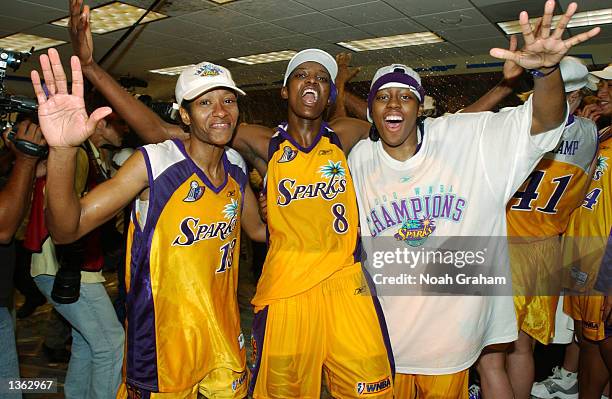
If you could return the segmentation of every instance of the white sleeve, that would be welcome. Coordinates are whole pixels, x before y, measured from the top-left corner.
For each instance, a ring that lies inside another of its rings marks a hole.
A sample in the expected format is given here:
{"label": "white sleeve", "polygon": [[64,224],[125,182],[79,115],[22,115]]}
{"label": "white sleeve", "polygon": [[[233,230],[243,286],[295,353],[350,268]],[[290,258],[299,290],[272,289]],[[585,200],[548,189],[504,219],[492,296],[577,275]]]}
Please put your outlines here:
{"label": "white sleeve", "polygon": [[545,153],[554,149],[557,145],[564,129],[567,118],[567,107],[565,121],[553,130],[534,135],[530,133],[532,121],[532,96],[523,105],[494,113],[489,113],[482,128],[479,145],[479,152],[489,186],[494,194],[505,204],[530,174]]}
{"label": "white sleeve", "polygon": [[246,163],[241,156],[237,151],[229,147],[225,147],[226,154],[229,161],[231,163],[241,168],[245,174],[245,175],[249,176]]}

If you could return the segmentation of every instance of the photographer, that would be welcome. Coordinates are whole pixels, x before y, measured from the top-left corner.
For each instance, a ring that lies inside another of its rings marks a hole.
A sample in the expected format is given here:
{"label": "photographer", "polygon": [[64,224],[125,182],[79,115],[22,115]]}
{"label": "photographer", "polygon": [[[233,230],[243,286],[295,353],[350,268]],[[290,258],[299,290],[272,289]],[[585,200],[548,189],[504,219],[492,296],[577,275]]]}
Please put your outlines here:
{"label": "photographer", "polygon": [[[4,144],[14,153],[15,160],[12,170],[4,186],[0,191],[0,258],[3,264],[0,268],[0,378],[19,378],[18,358],[16,351],[12,317],[9,312],[8,307],[11,301],[13,276],[15,259],[14,247],[11,242],[12,237],[22,220],[29,202],[38,158],[19,151],[7,138],[10,128],[3,133]],[[17,127],[16,140],[24,140],[39,145],[44,145],[45,141],[38,126],[25,120]],[[11,397],[19,398],[22,394],[18,393]]]}
{"label": "photographer", "polygon": [[[32,255],[32,275],[36,284],[54,307],[72,326],[72,339],[71,355],[64,388],[66,398],[110,398],[114,396],[119,384],[123,355],[124,331],[118,320],[107,292],[103,284],[105,280],[101,271],[103,261],[99,236],[100,232],[93,231],[94,236],[89,235],[73,244],[57,246],[57,250],[51,239],[47,238],[42,245],[41,253]],[[107,172],[101,149],[120,146],[123,133],[109,118],[99,121],[85,148],[78,148],[76,163],[75,191],[80,194],[92,189],[94,185],[104,180]]]}

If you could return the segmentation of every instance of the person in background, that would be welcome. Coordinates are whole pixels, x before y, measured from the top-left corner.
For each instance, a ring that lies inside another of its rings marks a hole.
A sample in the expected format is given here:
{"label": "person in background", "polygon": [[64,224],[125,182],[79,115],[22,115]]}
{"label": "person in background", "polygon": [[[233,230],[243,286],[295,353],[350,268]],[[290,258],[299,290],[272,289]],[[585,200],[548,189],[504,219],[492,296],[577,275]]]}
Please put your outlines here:
{"label": "person in background", "polygon": [[[12,286],[15,263],[15,249],[11,242],[13,236],[20,224],[29,205],[38,158],[24,153],[17,149],[8,139],[9,128],[4,131],[2,136],[4,143],[14,153],[15,161],[9,176],[0,191],[0,257],[2,261],[0,267],[0,380],[14,379],[19,378],[19,366],[15,342],[13,319],[9,310],[12,300],[13,287]],[[17,127],[16,139],[29,141],[38,145],[46,145],[40,127],[28,121],[23,121]],[[7,399],[21,398],[21,393],[6,394]]]}

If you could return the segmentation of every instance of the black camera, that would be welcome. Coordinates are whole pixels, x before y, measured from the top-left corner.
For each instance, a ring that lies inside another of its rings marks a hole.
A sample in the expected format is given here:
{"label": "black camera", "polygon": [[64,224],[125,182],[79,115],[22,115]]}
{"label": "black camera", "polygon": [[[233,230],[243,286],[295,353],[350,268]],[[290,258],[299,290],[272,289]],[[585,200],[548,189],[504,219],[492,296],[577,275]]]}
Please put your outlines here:
{"label": "black camera", "polygon": [[11,68],[15,71],[25,62],[32,53],[34,48],[33,46],[29,52],[18,52],[0,48],[0,117],[13,112],[24,113],[37,113],[37,100],[19,96],[15,96],[7,94],[5,89],[4,80],[6,77],[7,68]]}

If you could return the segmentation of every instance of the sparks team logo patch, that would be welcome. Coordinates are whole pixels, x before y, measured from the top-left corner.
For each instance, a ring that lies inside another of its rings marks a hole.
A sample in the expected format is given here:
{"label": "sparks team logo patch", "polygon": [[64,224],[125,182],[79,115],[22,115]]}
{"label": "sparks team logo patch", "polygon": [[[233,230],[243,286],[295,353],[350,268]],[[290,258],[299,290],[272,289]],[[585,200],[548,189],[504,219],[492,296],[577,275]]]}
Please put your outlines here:
{"label": "sparks team logo patch", "polygon": [[598,155],[596,163],[596,168],[592,179],[597,181],[600,180],[603,175],[607,169],[608,167],[608,157],[605,157],[601,155]]}
{"label": "sparks team logo patch", "polygon": [[200,186],[196,180],[190,182],[190,189],[187,195],[184,199],[183,201],[186,202],[194,202],[200,199],[204,193],[205,189],[205,187],[204,186]]}
{"label": "sparks team logo patch", "polygon": [[408,245],[414,247],[422,245],[425,241],[436,229],[435,222],[431,217],[426,217],[422,219],[413,219],[405,221],[394,236],[398,241],[402,241]]}
{"label": "sparks team logo patch", "polygon": [[278,161],[278,163],[286,163],[292,161],[297,155],[297,151],[286,145],[283,149],[283,153],[281,157]]}
{"label": "sparks team logo patch", "polygon": [[209,76],[212,77],[217,76],[223,73],[221,69],[216,66],[212,64],[205,64],[197,68],[194,74],[201,77]]}
{"label": "sparks team logo patch", "polygon": [[386,390],[390,389],[391,385],[390,379],[391,378],[387,377],[378,381],[369,383],[367,382],[360,382],[356,384],[356,390],[358,395],[368,395],[377,394]]}
{"label": "sparks team logo patch", "polygon": [[247,374],[248,373],[244,372],[240,375],[240,377],[236,379],[232,382],[232,391],[236,391],[246,380]]}

